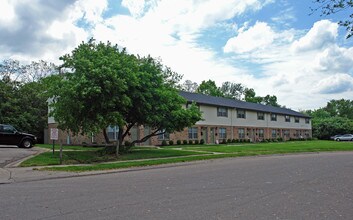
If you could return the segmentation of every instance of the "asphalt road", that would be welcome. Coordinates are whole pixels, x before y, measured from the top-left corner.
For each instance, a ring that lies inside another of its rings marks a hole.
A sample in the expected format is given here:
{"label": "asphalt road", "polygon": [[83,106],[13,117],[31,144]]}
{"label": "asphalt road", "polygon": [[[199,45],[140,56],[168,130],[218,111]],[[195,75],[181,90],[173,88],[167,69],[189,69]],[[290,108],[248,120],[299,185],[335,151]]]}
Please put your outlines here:
{"label": "asphalt road", "polygon": [[132,219],[307,219],[353,219],[353,151],[344,153],[329,153],[241,158],[214,160],[178,166],[82,177],[25,182],[0,185],[0,219]]}
{"label": "asphalt road", "polygon": [[38,151],[34,148],[29,149],[21,148],[16,147],[18,146],[0,145],[0,168],[1,168],[10,163],[21,159],[34,154]]}

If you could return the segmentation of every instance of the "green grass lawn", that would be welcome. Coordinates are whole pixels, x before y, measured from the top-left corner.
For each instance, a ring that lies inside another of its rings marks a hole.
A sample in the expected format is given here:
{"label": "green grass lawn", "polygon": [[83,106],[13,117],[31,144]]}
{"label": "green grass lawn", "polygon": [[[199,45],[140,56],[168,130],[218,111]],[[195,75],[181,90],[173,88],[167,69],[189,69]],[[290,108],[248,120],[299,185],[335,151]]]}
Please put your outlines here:
{"label": "green grass lawn", "polygon": [[284,153],[307,152],[333,151],[346,151],[353,150],[353,142],[345,142],[323,141],[287,141],[289,142],[269,143],[248,144],[236,145],[215,145],[191,146],[186,146],[181,149],[188,150],[198,150],[208,152],[230,153],[249,152],[269,153],[271,154]]}
{"label": "green grass lawn", "polygon": [[[102,155],[97,149],[93,150],[81,151],[71,151],[69,150],[63,151],[63,164],[86,164],[102,162],[118,161],[135,160],[155,158],[182,157],[180,156],[200,155],[208,153],[184,151],[171,149],[145,149],[137,148],[139,149],[134,149],[129,153],[121,155],[118,159],[113,155]],[[45,152],[41,154],[27,160],[19,165],[23,167],[34,166],[60,165],[59,151],[55,151],[54,155],[50,152]]]}
{"label": "green grass lawn", "polygon": [[[94,150],[98,150],[102,148],[96,147],[90,147],[76,146],[70,145],[68,146],[64,145],[63,148],[63,150],[77,150],[81,151]],[[35,147],[38,147],[52,150],[52,146],[54,145],[51,144],[36,144]],[[60,145],[56,144],[55,143],[54,147],[55,151],[59,151],[60,149]]]}
{"label": "green grass lawn", "polygon": [[[106,164],[97,164],[81,166],[54,167],[44,169],[53,170],[80,171],[102,170],[107,169],[114,169],[139,166],[146,166],[160,164],[200,160],[220,158],[231,157],[279,154],[306,152],[345,151],[353,151],[353,142],[316,141],[289,141],[287,142],[271,143],[220,145],[177,145],[160,148],[153,148],[139,147],[133,148],[132,152],[127,154],[122,155],[117,159],[112,155],[108,156],[106,155],[102,156],[96,148],[90,149],[75,146],[65,148],[63,162],[63,164],[86,164],[102,162],[113,162]],[[53,156],[51,152],[46,152],[23,162],[20,166],[38,166],[55,165],[59,164],[59,154],[57,150]],[[136,161],[136,160],[146,159],[143,161]]]}

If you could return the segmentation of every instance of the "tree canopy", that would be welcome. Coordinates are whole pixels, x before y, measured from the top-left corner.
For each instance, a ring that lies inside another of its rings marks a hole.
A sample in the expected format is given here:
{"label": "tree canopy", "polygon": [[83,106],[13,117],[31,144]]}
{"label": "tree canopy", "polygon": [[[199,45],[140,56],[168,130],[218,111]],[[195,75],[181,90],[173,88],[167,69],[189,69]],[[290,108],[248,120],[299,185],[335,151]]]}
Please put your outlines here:
{"label": "tree canopy", "polygon": [[54,99],[51,105],[53,109],[51,113],[62,129],[71,131],[76,134],[81,133],[85,134],[95,132],[104,131],[107,143],[106,128],[112,125],[119,127],[118,146],[120,145],[133,126],[143,125],[151,127],[152,131],[146,136],[132,142],[142,142],[153,136],[166,132],[180,131],[186,127],[193,125],[200,120],[201,114],[196,106],[186,109],[181,106],[187,102],[177,93],[176,82],[180,79],[179,75],[162,65],[160,61],[149,57],[141,57],[126,53],[126,49],[121,49],[116,45],[109,43],[97,43],[92,39],[86,43],[84,42],[70,53],[59,58],[63,61],[62,70],[66,73],[51,80],[50,93]]}
{"label": "tree canopy", "polygon": [[211,96],[222,97],[224,96],[221,90],[217,86],[215,82],[215,81],[210,80],[206,81],[204,79],[198,87],[196,91],[198,93],[209,95]]}

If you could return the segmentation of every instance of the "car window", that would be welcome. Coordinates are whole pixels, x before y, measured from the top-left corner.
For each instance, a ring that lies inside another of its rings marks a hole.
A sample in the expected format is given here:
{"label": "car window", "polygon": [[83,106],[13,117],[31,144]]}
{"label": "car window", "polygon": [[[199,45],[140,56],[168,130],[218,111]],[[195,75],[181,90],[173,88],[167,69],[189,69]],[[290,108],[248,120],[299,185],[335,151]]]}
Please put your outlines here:
{"label": "car window", "polygon": [[2,129],[2,132],[7,133],[14,133],[16,131],[13,127],[8,125],[4,125]]}

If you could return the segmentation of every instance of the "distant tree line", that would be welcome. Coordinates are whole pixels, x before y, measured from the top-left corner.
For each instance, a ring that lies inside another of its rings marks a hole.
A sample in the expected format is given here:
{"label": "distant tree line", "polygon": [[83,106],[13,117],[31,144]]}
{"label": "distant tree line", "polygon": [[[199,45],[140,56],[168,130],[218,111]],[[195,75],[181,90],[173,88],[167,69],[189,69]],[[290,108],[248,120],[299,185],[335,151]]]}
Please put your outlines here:
{"label": "distant tree line", "polygon": [[333,100],[329,101],[325,107],[314,110],[308,110],[303,112],[312,117],[312,122],[313,136],[322,139],[329,139],[332,135],[342,134],[353,133],[353,100],[339,99],[341,100]]}
{"label": "distant tree line", "polygon": [[269,105],[277,107],[282,107],[278,104],[276,95],[257,96],[255,90],[252,88],[248,88],[240,83],[228,82],[230,81],[223,82],[219,88],[214,81],[210,80],[206,81],[202,81],[200,85],[195,82],[189,81],[191,80],[187,80],[179,86],[181,90],[191,92],[209,95],[213,96],[222,97],[233,99],[242,100],[248,102],[258,103],[260,104]]}

